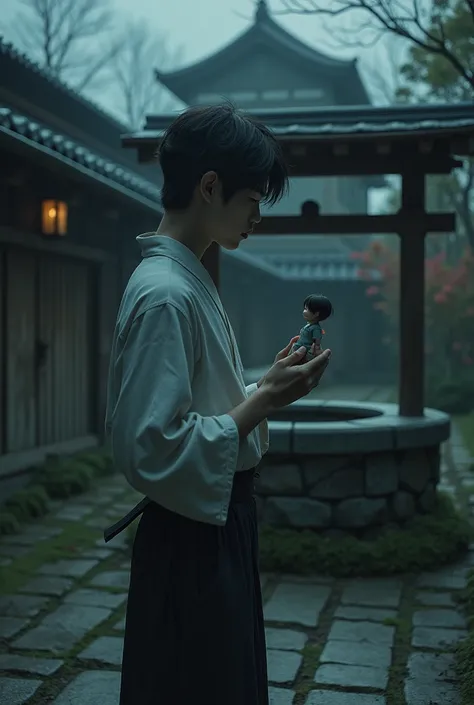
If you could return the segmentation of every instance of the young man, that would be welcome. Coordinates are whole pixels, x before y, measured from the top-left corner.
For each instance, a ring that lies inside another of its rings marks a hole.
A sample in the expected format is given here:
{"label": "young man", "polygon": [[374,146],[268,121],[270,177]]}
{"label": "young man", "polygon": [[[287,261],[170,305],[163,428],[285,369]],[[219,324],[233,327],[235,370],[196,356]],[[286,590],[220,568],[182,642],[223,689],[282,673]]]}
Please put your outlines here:
{"label": "young man", "polygon": [[208,108],[191,108],[176,118],[164,137],[159,153],[164,178],[162,200],[165,213],[157,232],[137,237],[143,258],[127,285],[118,315],[112,353],[106,423],[115,462],[132,486],[146,496],[134,515],[144,510],[134,542],[122,669],[120,705],[268,705],[265,637],[258,567],[257,527],[252,475],[268,445],[267,414],[307,394],[318,382],[329,360],[329,350],[305,365],[300,351],[288,356],[292,341],[277,355],[276,362],[259,384],[245,388],[242,366],[233,333],[214,284],[200,260],[212,241],[228,249],[235,249],[260,220],[260,202],[277,202],[287,187],[287,172],[278,144],[267,128],[226,105]]}

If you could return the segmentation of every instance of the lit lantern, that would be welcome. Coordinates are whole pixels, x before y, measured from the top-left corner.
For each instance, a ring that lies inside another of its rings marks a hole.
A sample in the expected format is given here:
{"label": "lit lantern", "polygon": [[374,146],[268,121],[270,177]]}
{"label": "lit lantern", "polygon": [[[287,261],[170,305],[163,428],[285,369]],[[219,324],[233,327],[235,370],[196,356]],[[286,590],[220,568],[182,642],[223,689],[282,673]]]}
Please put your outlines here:
{"label": "lit lantern", "polygon": [[44,235],[48,235],[65,236],[67,233],[67,220],[68,210],[67,205],[65,202],[53,200],[46,200],[42,202],[42,231]]}

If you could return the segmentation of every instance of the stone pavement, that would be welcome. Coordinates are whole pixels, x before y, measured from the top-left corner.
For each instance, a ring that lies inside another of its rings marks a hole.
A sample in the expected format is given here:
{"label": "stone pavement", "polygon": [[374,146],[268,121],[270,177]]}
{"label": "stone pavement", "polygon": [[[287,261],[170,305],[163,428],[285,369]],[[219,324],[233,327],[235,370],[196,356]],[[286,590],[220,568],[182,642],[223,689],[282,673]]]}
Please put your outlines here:
{"label": "stone pavement", "polygon": [[[466,573],[474,562],[474,549],[461,564],[431,573],[400,578],[339,580],[324,577],[262,576],[267,634],[271,705],[459,705],[459,695],[453,670],[452,646],[465,635],[466,623],[456,604],[456,596],[465,585]],[[0,704],[5,705],[117,705],[126,596],[129,575],[129,560],[122,534],[105,547],[98,532],[106,525],[125,512],[137,499],[120,478],[114,478],[88,494],[60,505],[48,519],[0,542],[0,553],[4,574],[17,562],[32,556],[75,526],[92,529],[91,542],[69,556],[38,564],[13,594],[0,596]],[[474,475],[468,472],[468,457],[455,430],[452,441],[445,450],[442,485],[462,505],[471,509],[470,491]]]}

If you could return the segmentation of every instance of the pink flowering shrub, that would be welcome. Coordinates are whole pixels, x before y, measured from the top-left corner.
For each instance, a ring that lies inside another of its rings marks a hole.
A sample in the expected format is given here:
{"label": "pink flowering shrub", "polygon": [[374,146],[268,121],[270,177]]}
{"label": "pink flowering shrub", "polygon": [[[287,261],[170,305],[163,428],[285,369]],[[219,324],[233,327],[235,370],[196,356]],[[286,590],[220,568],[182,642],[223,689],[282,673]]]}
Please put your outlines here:
{"label": "pink flowering shrub", "polygon": [[[471,380],[474,389],[474,253],[466,251],[456,264],[449,264],[442,253],[425,260],[425,347],[428,378],[450,384],[461,379]],[[394,349],[398,349],[400,284],[399,279],[399,256],[396,250],[381,241],[374,241],[365,252],[354,254],[360,265],[360,277],[367,282],[366,294],[372,300],[374,308],[383,311],[388,318],[390,333],[384,341]]]}

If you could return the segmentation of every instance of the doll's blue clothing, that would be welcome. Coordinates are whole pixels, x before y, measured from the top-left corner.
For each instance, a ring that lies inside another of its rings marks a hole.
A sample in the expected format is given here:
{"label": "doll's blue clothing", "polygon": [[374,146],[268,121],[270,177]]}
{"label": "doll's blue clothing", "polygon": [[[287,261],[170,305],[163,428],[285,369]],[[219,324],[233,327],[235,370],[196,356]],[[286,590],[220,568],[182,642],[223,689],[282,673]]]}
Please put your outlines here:
{"label": "doll's blue clothing", "polygon": [[300,332],[300,336],[293,346],[293,351],[303,346],[309,351],[314,342],[318,347],[321,343],[323,332],[319,323],[310,324],[308,323],[302,328]]}

